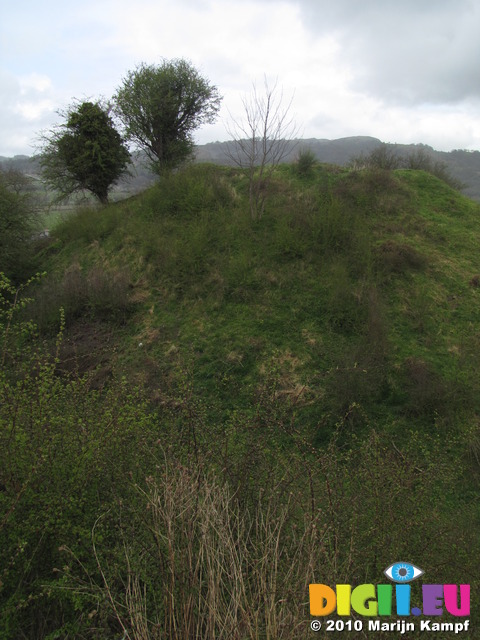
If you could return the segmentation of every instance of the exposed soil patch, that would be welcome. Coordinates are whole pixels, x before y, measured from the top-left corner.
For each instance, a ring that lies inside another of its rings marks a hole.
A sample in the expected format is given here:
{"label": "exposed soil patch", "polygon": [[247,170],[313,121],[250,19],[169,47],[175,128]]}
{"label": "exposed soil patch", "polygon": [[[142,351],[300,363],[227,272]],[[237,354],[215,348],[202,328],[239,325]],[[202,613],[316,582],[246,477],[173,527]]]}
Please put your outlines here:
{"label": "exposed soil patch", "polygon": [[73,325],[66,333],[62,342],[59,355],[60,359],[58,369],[61,373],[80,375],[91,373],[91,386],[95,388],[101,388],[112,375],[114,357],[118,340],[118,330],[116,336],[114,329],[108,324],[100,321],[80,320]]}

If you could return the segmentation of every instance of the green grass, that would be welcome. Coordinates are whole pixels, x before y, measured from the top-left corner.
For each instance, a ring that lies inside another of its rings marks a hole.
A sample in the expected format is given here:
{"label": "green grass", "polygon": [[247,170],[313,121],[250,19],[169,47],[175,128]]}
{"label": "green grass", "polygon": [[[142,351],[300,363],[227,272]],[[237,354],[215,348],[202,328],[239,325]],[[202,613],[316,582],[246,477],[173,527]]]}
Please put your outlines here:
{"label": "green grass", "polygon": [[[312,387],[312,398],[333,388],[318,410],[305,409],[305,420],[314,432],[327,413],[330,428],[342,418],[350,405],[359,404],[372,419],[388,417],[395,424],[409,421],[412,399],[395,391],[402,386],[412,357],[433,372],[428,384],[449,388],[459,378],[459,362],[472,358],[465,343],[478,317],[478,289],[469,282],[480,270],[478,251],[479,207],[427,173],[413,171],[381,172],[353,172],[320,166],[303,176],[287,165],[279,168],[274,176],[264,217],[256,223],[249,219],[246,199],[247,179],[239,171],[206,165],[194,165],[142,194],[99,211],[85,209],[58,225],[54,235],[61,247],[46,267],[52,271],[77,261],[87,271],[97,265],[110,270],[128,269],[133,287],[131,296],[140,300],[126,330],[132,335],[132,344],[125,343],[117,356],[129,369],[140,373],[146,357],[161,360],[174,344],[178,360],[193,357],[197,389],[207,400],[221,386],[228,409],[251,402],[250,389],[261,386],[266,364],[274,353],[291,354],[295,371],[279,369],[283,385]],[[463,409],[454,404],[440,412],[450,425],[465,419]],[[432,429],[436,417],[419,409],[418,429]],[[463,394],[470,395],[469,407],[477,406],[475,376],[471,376]],[[337,385],[337,367],[345,373],[348,385]],[[230,402],[225,387],[225,376],[231,381]],[[147,349],[138,351],[138,342],[146,343]],[[461,380],[470,375],[462,369]]]}
{"label": "green grass", "polygon": [[[326,581],[379,581],[386,564],[407,556],[427,570],[430,580],[474,583],[480,552],[478,545],[479,514],[474,498],[479,487],[480,309],[480,207],[432,176],[418,171],[353,171],[317,164],[304,173],[289,165],[278,167],[269,186],[265,214],[258,222],[250,219],[247,176],[239,170],[197,164],[164,179],[143,193],[100,210],[84,208],[58,224],[37,262],[49,274],[33,294],[33,314],[48,345],[58,328],[58,308],[65,308],[66,330],[56,372],[89,372],[95,403],[72,382],[72,394],[59,397],[46,385],[45,397],[67,415],[72,430],[59,430],[58,443],[77,437],[102,449],[102,460],[78,458],[95,485],[78,543],[62,530],[100,584],[104,612],[110,602],[88,549],[92,521],[98,516],[103,492],[112,514],[100,528],[108,540],[101,549],[120,603],[126,595],[122,580],[133,571],[157,595],[166,586],[146,563],[147,534],[158,526],[151,488],[175,478],[180,494],[186,477],[197,477],[192,470],[204,469],[232,492],[231,505],[254,513],[266,495],[272,523],[288,503],[284,560],[297,545],[297,529],[305,513],[320,520],[323,532],[318,551]],[[39,447],[53,457],[57,440],[44,432]],[[83,586],[75,603],[86,626],[88,608],[79,597],[92,591]],[[125,423],[127,431],[117,445],[109,430]],[[167,458],[178,462],[175,474],[162,476]],[[134,385],[142,387],[142,408],[135,412]],[[138,498],[139,486],[147,493],[149,508]],[[109,623],[112,638],[118,631],[115,620]],[[48,384],[60,385],[52,369]],[[165,534],[162,529],[157,542],[161,553]],[[25,413],[35,416],[41,400]],[[72,575],[81,575],[78,566],[70,563]],[[115,467],[119,454],[124,475]],[[133,554],[125,565],[125,551]]]}

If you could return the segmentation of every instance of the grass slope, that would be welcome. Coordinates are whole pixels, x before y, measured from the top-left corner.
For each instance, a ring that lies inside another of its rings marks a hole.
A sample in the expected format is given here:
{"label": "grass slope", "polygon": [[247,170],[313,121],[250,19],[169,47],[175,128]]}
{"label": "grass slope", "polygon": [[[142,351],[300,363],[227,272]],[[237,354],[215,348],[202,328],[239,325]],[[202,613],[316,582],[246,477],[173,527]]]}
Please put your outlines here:
{"label": "grass slope", "polygon": [[[57,361],[18,387],[5,386],[5,421],[13,410],[20,437],[5,440],[5,463],[15,481],[11,510],[23,532],[26,568],[14,599],[6,604],[5,623],[43,630],[27,637],[46,637],[70,626],[82,637],[115,637],[127,629],[138,638],[305,638],[308,582],[343,583],[380,582],[385,566],[407,557],[427,572],[429,582],[472,583],[472,595],[478,587],[479,396],[480,207],[424,171],[352,171],[320,164],[301,174],[296,166],[279,166],[268,186],[266,212],[259,222],[249,219],[248,178],[239,170],[195,164],[137,196],[99,210],[83,209],[59,225],[37,259],[48,274],[34,294],[33,315],[46,340],[58,330],[60,306],[65,310],[66,329]],[[60,546],[71,554],[59,584],[45,569],[66,562],[55,549]],[[6,530],[5,555],[16,558],[15,535]],[[35,522],[46,511],[51,514],[39,543]],[[28,585],[36,595],[32,605],[25,594]],[[64,389],[59,373],[69,373]],[[100,536],[91,556],[95,530]],[[56,611],[47,622],[42,611]],[[30,514],[27,528],[22,509]]]}
{"label": "grass slope", "polygon": [[[178,364],[188,362],[193,369],[196,391],[223,412],[250,405],[255,392],[275,370],[278,395],[295,398],[300,420],[310,426],[315,438],[325,439],[339,421],[352,420],[361,429],[366,417],[400,434],[413,420],[418,429],[432,429],[442,425],[459,427],[478,411],[476,359],[480,262],[478,253],[479,207],[427,173],[411,171],[354,173],[321,165],[308,177],[297,176],[294,166],[281,167],[274,175],[266,215],[254,224],[246,213],[247,180],[240,172],[207,165],[194,166],[140,195],[101,211],[85,210],[58,227],[46,270],[66,274],[57,287],[48,285],[50,310],[64,304],[69,318],[104,305],[104,313],[125,318],[115,360],[120,367],[144,380],[158,401],[168,394],[168,381]],[[69,291],[69,280],[83,280],[96,302],[85,294]]]}

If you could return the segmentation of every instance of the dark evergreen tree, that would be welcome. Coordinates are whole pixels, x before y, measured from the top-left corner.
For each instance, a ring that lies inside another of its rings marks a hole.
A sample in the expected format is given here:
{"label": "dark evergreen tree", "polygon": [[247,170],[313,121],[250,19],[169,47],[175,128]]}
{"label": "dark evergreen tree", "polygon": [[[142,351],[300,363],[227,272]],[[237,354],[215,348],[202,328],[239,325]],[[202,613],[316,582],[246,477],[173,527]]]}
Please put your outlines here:
{"label": "dark evergreen tree", "polygon": [[66,115],[66,122],[45,135],[40,158],[44,177],[48,184],[59,192],[61,198],[66,198],[78,191],[89,191],[103,204],[107,203],[109,190],[118,179],[127,172],[127,168],[130,161],[130,155],[121,136],[115,128],[107,107],[98,102],[84,102],[68,109]]}

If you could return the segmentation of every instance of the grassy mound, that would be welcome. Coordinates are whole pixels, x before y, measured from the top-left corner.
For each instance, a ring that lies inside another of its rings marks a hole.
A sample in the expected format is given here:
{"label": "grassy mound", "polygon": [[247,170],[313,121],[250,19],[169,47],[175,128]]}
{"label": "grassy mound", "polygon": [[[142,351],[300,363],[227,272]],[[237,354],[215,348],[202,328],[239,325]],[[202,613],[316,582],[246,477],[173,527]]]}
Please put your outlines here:
{"label": "grassy mound", "polygon": [[[40,353],[23,320],[3,340],[6,371],[2,379],[5,468],[3,551],[8,567],[3,608],[10,629],[29,628],[30,637],[52,637],[69,629],[72,637],[111,637],[126,632],[137,638],[302,638],[307,632],[309,582],[340,583],[381,582],[384,568],[405,556],[424,569],[430,582],[477,584],[479,516],[475,500],[479,479],[479,255],[480,207],[431,175],[420,171],[354,171],[321,165],[303,173],[289,165],[278,167],[268,188],[266,212],[258,222],[249,219],[248,178],[240,170],[196,164],[162,181],[146,192],[101,210],[83,209],[59,224],[37,260],[47,273],[28,308],[47,346]],[[62,307],[66,324],[54,347]],[[13,299],[5,293],[5,310]]]}

